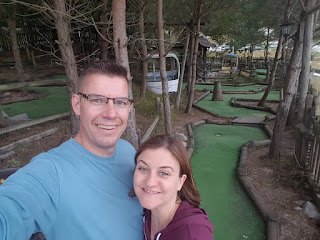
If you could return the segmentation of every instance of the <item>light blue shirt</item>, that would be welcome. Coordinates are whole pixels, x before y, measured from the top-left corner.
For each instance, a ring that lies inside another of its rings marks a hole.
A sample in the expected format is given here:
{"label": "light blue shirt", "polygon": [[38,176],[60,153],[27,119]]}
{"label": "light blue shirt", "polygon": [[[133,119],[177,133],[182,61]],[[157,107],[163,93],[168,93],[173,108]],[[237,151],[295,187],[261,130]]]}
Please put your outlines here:
{"label": "light blue shirt", "polygon": [[32,233],[42,231],[48,240],[83,240],[87,239],[96,240],[103,240],[124,239],[139,240],[143,239],[142,209],[137,198],[132,198],[128,196],[133,184],[134,159],[135,149],[127,141],[119,140],[113,157],[105,158],[97,156],[88,151],[72,138],[60,146],[36,157],[29,164],[7,179],[0,189],[0,240],[20,240],[29,239]]}

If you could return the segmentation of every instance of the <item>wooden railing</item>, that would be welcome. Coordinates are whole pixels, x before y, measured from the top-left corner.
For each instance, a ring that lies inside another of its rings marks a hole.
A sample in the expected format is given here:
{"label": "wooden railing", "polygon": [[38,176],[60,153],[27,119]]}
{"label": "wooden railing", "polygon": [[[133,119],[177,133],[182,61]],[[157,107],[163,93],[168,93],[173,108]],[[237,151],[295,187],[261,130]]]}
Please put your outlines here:
{"label": "wooden railing", "polygon": [[320,189],[320,123],[319,118],[320,96],[317,95],[317,91],[313,91],[313,94],[308,94],[306,100],[304,119],[303,123],[299,123],[296,127],[297,129],[296,133],[295,146],[295,156],[298,162],[305,170],[314,189],[314,190],[319,191]]}

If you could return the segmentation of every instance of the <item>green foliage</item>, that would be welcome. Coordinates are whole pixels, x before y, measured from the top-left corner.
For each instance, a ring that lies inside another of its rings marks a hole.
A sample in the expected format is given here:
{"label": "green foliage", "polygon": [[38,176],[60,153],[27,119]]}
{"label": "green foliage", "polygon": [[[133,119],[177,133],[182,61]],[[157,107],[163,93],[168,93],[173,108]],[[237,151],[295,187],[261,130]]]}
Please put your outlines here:
{"label": "green foliage", "polygon": [[140,85],[136,84],[134,84],[133,83],[132,88],[134,99],[134,105],[136,113],[140,114],[140,115],[148,117],[157,115],[156,106],[156,98],[159,97],[160,97],[161,100],[161,95],[158,95],[154,93],[147,90],[145,98],[140,99]]}

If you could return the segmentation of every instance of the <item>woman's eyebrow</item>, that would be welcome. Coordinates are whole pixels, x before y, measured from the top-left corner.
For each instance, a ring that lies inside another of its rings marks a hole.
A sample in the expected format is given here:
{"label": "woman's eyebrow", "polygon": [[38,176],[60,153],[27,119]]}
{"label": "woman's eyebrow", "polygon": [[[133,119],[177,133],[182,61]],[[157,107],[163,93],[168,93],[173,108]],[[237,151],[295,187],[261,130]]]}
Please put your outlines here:
{"label": "woman's eyebrow", "polygon": [[137,164],[141,162],[142,163],[148,166],[148,164],[144,161],[141,159],[137,161]]}
{"label": "woman's eyebrow", "polygon": [[172,170],[173,171],[175,170],[170,166],[162,166],[159,168],[163,169],[168,168]]}

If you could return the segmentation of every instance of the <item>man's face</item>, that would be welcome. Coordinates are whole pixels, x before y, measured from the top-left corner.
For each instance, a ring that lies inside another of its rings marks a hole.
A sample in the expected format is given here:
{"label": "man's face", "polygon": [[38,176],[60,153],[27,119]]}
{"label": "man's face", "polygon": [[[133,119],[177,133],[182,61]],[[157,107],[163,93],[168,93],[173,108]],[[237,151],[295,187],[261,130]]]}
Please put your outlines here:
{"label": "man's face", "polygon": [[[113,155],[115,148],[117,142],[126,128],[130,109],[131,106],[127,108],[116,108],[112,100],[102,106],[98,106],[89,101],[85,97],[75,94],[72,97],[72,105],[75,113],[80,116],[80,129],[78,134],[74,138],[89,151],[99,156],[105,157],[109,157]],[[128,97],[128,87],[127,80],[124,78],[116,76],[109,76],[101,74],[91,74],[84,79],[79,91],[85,94],[92,94],[99,95],[111,98]]]}

